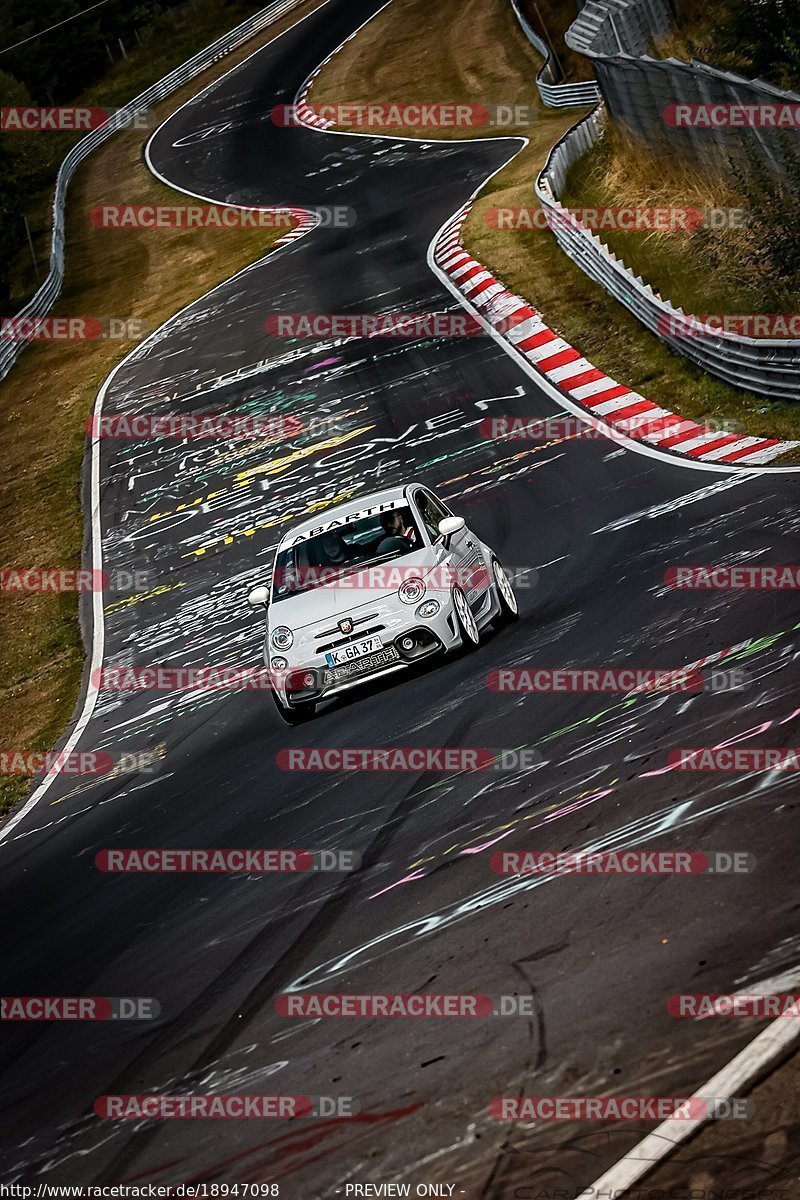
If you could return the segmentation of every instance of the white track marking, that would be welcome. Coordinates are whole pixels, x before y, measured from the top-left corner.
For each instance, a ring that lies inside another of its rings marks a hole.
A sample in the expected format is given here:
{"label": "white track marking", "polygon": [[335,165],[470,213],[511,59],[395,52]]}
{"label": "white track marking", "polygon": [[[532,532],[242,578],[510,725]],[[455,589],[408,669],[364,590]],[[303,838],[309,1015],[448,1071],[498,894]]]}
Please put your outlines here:
{"label": "white track marking", "polygon": [[[740,1095],[783,1058],[800,1035],[800,1022],[795,1016],[788,1015],[777,1018],[723,1068],[695,1093],[696,1097],[712,1096],[716,1099],[728,1099]],[[623,1197],[628,1190],[668,1156],[711,1118],[704,1117],[696,1119],[669,1119],[661,1124],[625,1155],[586,1191],[587,1196],[604,1196]]]}
{"label": "white track marking", "polygon": [[[73,729],[58,754],[69,754],[77,743],[93,714],[99,693],[92,676],[102,667],[105,635],[102,592],[92,592],[92,644],[87,687],[81,711]],[[105,379],[98,392],[92,415],[98,418],[102,413],[106,393],[116,375],[134,354],[138,354],[149,342],[157,340],[162,330],[191,308],[230,284],[231,280],[257,268],[273,254],[280,252],[284,246],[270,248],[266,255],[183,307],[121,359]],[[101,572],[103,561],[102,533],[100,521],[100,438],[94,433],[91,440],[90,457],[91,557],[93,570]],[[0,829],[0,843],[6,840],[10,833],[44,796],[60,772],[55,764],[19,809],[9,817]],[[330,1],[323,0],[322,4],[302,17],[248,57],[252,57],[283,36]],[[189,195],[193,194],[176,187],[157,172],[148,160],[147,165],[159,179],[173,189]],[[210,84],[199,96],[214,86],[249,59],[245,59]],[[187,104],[184,104],[167,118],[160,128]],[[245,208],[252,206],[232,204],[228,207]],[[99,427],[95,420],[93,428]]]}
{"label": "white track marking", "polygon": [[[697,1093],[721,1097],[735,1094],[751,1083],[783,1055],[800,1033],[800,1026],[791,1018],[778,1018]],[[628,1189],[692,1133],[703,1122],[669,1121],[661,1125],[595,1183],[592,1194],[602,1194],[602,1190]],[[456,297],[462,306],[471,310],[491,336],[560,408],[566,408],[603,432],[610,433],[602,421],[595,421],[532,368],[463,296],[435,262],[433,256],[441,229],[428,247],[428,267]],[[94,592],[92,600],[92,651],[88,686],[80,716],[63,749],[67,754],[75,744],[91,718],[99,694],[91,676],[102,663],[104,640],[102,594]],[[94,569],[102,570],[102,543],[100,521],[100,468],[99,439],[94,437],[91,446],[91,507],[92,563]],[[686,468],[731,473],[733,467],[697,462],[666,455],[614,431],[613,437],[635,452]],[[51,772],[0,832],[1,842],[46,793],[55,776]],[[131,355],[126,355],[105,380],[97,396],[94,412],[99,416],[110,382]],[[210,199],[177,187],[155,169],[149,156],[150,138],[145,149],[146,162],[152,173],[169,187],[201,199]],[[218,289],[214,288],[176,313],[165,325]],[[276,41],[319,9],[315,9],[270,41]],[[245,62],[247,58],[212,82],[215,86]],[[773,467],[746,471],[748,476],[769,472],[775,474]],[[487,178],[473,194],[472,199],[484,188]],[[516,140],[528,145],[528,139],[520,137],[506,140]],[[341,134],[345,136],[377,136],[372,134]],[[794,474],[800,467],[782,468]],[[250,270],[260,265],[263,259],[245,269]],[[356,35],[357,29],[341,45]],[[489,179],[505,167],[505,162]],[[159,129],[173,117],[174,112]]]}
{"label": "white track marking", "polygon": [[616,531],[630,526],[641,520],[653,519],[690,504],[704,500],[716,494],[749,481],[751,473],[741,471],[731,478],[711,484],[692,492],[685,493],[670,500],[629,514],[593,531],[593,534]]}

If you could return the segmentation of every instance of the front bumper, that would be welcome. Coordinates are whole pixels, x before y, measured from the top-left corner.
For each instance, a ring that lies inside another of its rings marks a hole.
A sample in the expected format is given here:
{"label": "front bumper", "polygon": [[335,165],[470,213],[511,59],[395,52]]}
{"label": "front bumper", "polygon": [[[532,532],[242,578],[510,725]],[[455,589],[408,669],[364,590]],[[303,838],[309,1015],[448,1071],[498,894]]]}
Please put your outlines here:
{"label": "front bumper", "polygon": [[[461,643],[450,604],[443,604],[439,612],[432,618],[419,618],[411,606],[406,614],[393,607],[390,612],[380,614],[383,626],[380,634],[382,650],[339,666],[328,665],[324,654],[314,654],[313,636],[306,637],[294,647],[288,668],[274,684],[275,690],[284,704],[289,705],[311,701],[321,701],[383,676],[405,670],[442,652],[450,651]],[[356,633],[351,640],[358,641],[360,635]]]}

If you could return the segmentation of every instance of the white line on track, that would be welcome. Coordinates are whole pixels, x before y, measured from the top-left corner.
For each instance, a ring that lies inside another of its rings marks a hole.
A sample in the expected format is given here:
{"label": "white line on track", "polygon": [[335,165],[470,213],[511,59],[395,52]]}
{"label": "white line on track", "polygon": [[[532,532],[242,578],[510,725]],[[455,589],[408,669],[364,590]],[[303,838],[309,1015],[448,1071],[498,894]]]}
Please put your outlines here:
{"label": "white line on track", "polygon": [[[787,1054],[800,1035],[800,1023],[796,1016],[786,1015],[777,1018],[725,1066],[695,1093],[697,1097],[712,1096],[716,1099],[730,1099],[749,1089]],[[623,1197],[629,1189],[669,1156],[677,1147],[698,1131],[711,1118],[703,1117],[696,1119],[669,1119],[658,1126],[587,1189],[584,1195]]]}
{"label": "white line on track", "polygon": [[707,499],[712,496],[747,482],[751,476],[751,472],[740,469],[735,476],[705,486],[697,490],[685,493],[665,502],[657,504],[619,518],[600,528],[592,531],[593,534],[616,531],[637,523],[641,520],[653,519],[690,504]]}
{"label": "white line on track", "polygon": [[[763,473],[776,474],[776,468],[742,468],[692,460],[664,452],[623,435],[588,414],[586,409],[575,404],[544,377],[496,330],[456,287],[435,261],[434,252],[444,229],[453,220],[452,215],[443,224],[429,245],[427,257],[429,268],[451,292],[462,306],[473,314],[492,337],[559,407],[568,409],[583,420],[634,452],[683,468],[725,474],[729,477],[721,487],[717,485],[699,492],[722,490]],[[788,1045],[800,1034],[800,1023],[791,1024],[792,1018],[779,1018],[706,1084],[701,1093],[724,1097],[751,1082],[784,1054]],[[675,1137],[669,1140],[673,1122],[664,1123],[596,1183],[589,1195],[601,1195],[605,1189],[614,1194],[613,1187],[628,1187],[649,1170],[652,1164],[666,1157],[676,1145],[691,1134],[699,1123],[684,1120],[676,1123]],[[490,180],[506,166],[506,161],[476,188],[469,200],[474,200]],[[373,134],[350,134],[327,129],[326,135],[353,136],[378,136]],[[458,139],[459,143],[487,140],[496,141],[502,139]],[[793,475],[800,467],[777,468]],[[527,146],[528,138],[519,137],[501,140],[518,140]],[[297,95],[302,95],[307,86],[307,80]],[[325,62],[340,50],[341,45]],[[639,1154],[638,1163],[632,1156]]]}
{"label": "white line on track", "polygon": [[[592,419],[584,408],[574,404],[539,373],[475,309],[434,261],[434,247],[451,217],[446,220],[429,245],[427,259],[430,269],[532,380],[559,405],[633,451],[666,463],[690,469],[742,474],[733,467],[697,462],[666,454],[613,431],[601,421]],[[796,1018],[779,1017],[696,1094],[723,1097],[737,1093],[783,1057],[800,1032]],[[703,1123],[684,1120],[662,1124],[596,1182],[589,1195],[600,1195],[604,1189],[621,1195]],[[92,601],[93,643],[88,687],[80,716],[63,749],[67,754],[78,740],[93,713],[98,693],[90,677],[102,663],[104,640],[102,595],[94,592]],[[91,449],[91,517],[93,569],[103,569],[100,518],[99,439],[93,437]],[[0,843],[46,793],[55,775],[51,773],[0,831]],[[129,356],[125,357],[110,374],[98,393],[94,414],[99,416],[108,386]],[[169,187],[200,199],[209,199],[175,186],[156,171],[149,157],[150,138],[145,149],[145,159],[150,170]],[[325,62],[392,2],[388,0],[369,20],[347,37]],[[528,138],[513,137],[501,139],[457,139],[460,144],[485,141],[512,140],[528,145]],[[215,86],[265,47],[260,48],[212,82]],[[476,188],[469,200],[474,200],[487,183],[506,166],[505,162]],[[747,468],[747,477],[768,473],[775,476],[776,468]],[[328,130],[327,135],[375,137],[379,135]],[[314,10],[272,39],[269,45],[304,21]],[[412,141],[424,148],[419,139],[393,137],[393,141]],[[800,471],[800,466],[779,469],[790,474]],[[198,303],[204,295],[185,307],[182,312]],[[259,265],[263,259],[245,269],[250,270]]]}
{"label": "white line on track", "polygon": [[[96,590],[92,595],[92,644],[87,686],[80,714],[60,753],[66,755],[70,753],[83,733],[94,712],[99,692],[92,678],[102,665],[105,635],[102,592]],[[271,248],[266,255],[180,309],[132,350],[113,368],[99,389],[92,416],[101,416],[107,391],[116,375],[134,354],[139,354],[148,343],[157,340],[162,330],[190,309],[230,284],[231,280],[259,267],[272,255],[291,248],[293,243]],[[93,570],[102,572],[103,558],[102,533],[100,518],[100,437],[94,433],[91,438],[90,459],[91,557]],[[0,827],[0,843],[6,840],[11,832],[46,794],[59,772],[55,763],[23,805]],[[210,84],[199,95],[203,94],[261,51],[295,28],[330,1],[324,0],[317,8],[308,13]],[[195,195],[177,187],[158,173],[147,158],[148,141],[145,153],[148,166],[159,179],[174,190]],[[159,129],[186,105],[185,103],[167,118]],[[229,204],[234,208],[247,208],[252,206]],[[99,427],[95,420],[93,428]]]}

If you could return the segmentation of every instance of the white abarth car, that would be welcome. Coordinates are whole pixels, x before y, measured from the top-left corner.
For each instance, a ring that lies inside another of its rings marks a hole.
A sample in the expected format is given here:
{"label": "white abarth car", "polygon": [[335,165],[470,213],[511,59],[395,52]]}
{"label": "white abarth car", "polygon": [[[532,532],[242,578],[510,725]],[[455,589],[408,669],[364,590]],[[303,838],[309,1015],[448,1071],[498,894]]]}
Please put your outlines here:
{"label": "white abarth car", "polygon": [[290,529],[277,548],[270,585],[254,587],[247,598],[252,606],[268,606],[264,653],[276,706],[285,722],[294,725],[313,716],[318,703],[367,681],[408,668],[434,655],[477,646],[486,624],[516,620],[519,611],[512,586],[496,556],[428,488],[415,484],[367,495],[328,510]]}

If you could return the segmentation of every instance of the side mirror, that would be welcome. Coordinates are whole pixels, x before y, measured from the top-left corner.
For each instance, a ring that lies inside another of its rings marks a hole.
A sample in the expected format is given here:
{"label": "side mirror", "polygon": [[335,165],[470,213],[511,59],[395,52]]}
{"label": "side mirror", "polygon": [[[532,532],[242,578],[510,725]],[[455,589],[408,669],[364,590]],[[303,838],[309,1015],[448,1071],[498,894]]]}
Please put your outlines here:
{"label": "side mirror", "polygon": [[443,536],[445,548],[449,549],[451,538],[457,533],[466,528],[465,518],[454,516],[443,518],[438,525],[439,533]]}
{"label": "side mirror", "polygon": [[258,585],[249,592],[247,599],[250,606],[257,607],[268,605],[269,601],[269,588],[265,585]]}

